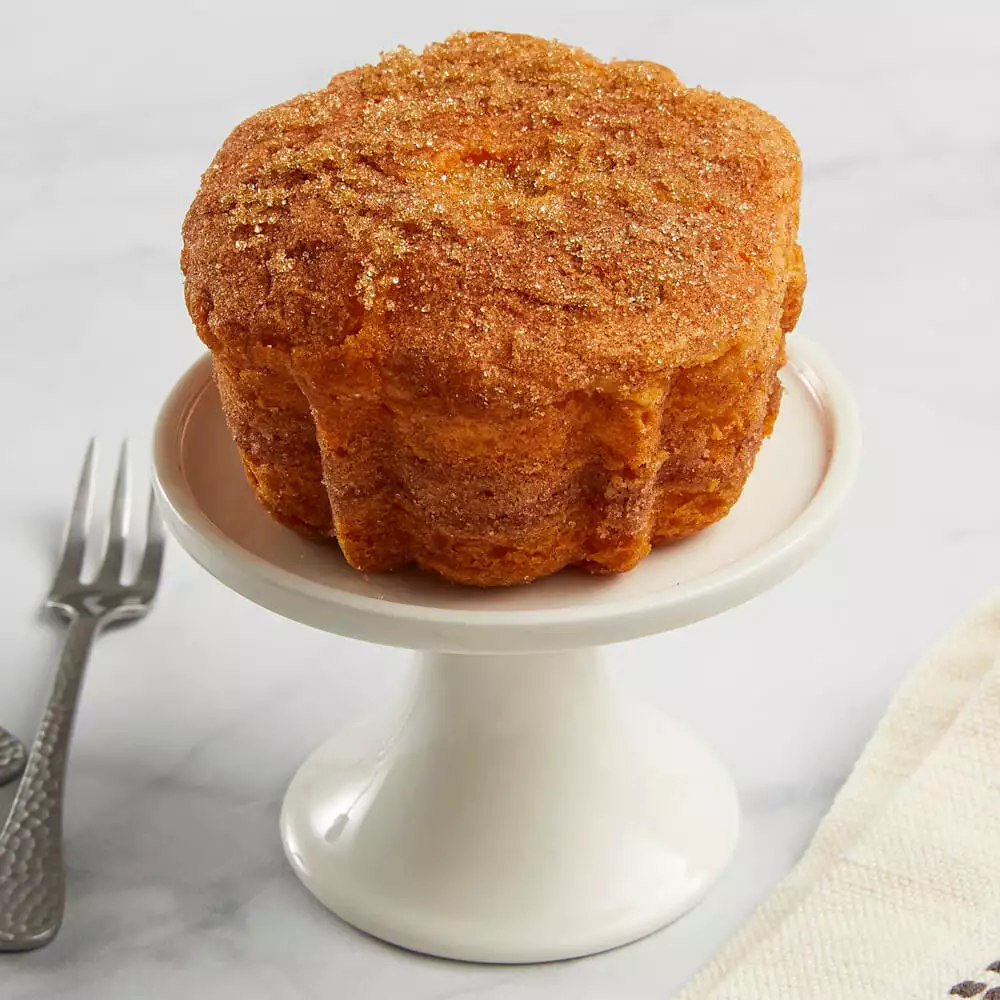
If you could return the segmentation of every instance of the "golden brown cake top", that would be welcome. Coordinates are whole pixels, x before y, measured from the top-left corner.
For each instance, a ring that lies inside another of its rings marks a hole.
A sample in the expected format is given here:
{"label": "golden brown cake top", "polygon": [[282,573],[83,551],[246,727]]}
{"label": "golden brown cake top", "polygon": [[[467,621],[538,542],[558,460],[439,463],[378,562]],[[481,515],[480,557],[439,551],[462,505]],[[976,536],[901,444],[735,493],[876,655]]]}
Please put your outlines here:
{"label": "golden brown cake top", "polygon": [[711,360],[770,315],[783,278],[775,247],[784,253],[796,219],[801,169],[796,144],[782,124],[749,103],[682,86],[670,70],[648,62],[602,62],[580,50],[520,34],[457,34],[419,54],[398,48],[378,63],[334,76],[327,88],[262,111],[235,129],[209,166],[184,224],[187,303],[201,335],[213,349],[323,366],[334,380],[345,363],[370,366],[373,376],[405,393],[482,402],[532,403],[580,389],[637,387],[662,370]]}

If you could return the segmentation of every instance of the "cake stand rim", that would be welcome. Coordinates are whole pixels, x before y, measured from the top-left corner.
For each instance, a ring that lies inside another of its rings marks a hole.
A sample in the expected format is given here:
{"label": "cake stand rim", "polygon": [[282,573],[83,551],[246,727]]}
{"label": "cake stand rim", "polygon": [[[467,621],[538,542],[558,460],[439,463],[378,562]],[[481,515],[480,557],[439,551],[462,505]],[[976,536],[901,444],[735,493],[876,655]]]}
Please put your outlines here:
{"label": "cake stand rim", "polygon": [[[469,609],[409,603],[359,594],[297,575],[248,550],[228,536],[202,509],[184,481],[179,452],[188,415],[212,381],[210,352],[203,353],[177,381],[162,406],[155,426],[153,445],[153,482],[168,527],[189,554],[216,578],[245,597],[280,614],[324,630],[386,645],[457,652],[484,652],[494,647],[489,638],[498,629],[507,629],[504,649],[528,652],[611,643],[681,627],[741,604],[793,573],[826,539],[851,488],[860,458],[861,428],[854,400],[842,377],[818,345],[800,336],[788,342],[787,363],[817,401],[826,418],[829,434],[826,470],[814,494],[797,516],[759,548],[704,576],[646,595],[536,609]],[[389,622],[399,626],[400,634],[385,631]],[[352,618],[336,617],[335,611],[347,612]]]}

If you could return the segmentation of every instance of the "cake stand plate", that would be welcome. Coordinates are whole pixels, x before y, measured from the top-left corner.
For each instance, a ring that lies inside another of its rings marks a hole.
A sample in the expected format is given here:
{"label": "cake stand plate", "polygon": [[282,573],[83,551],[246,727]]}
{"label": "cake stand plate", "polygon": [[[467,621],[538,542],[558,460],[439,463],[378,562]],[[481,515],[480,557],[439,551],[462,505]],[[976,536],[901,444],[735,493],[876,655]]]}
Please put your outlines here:
{"label": "cake stand plate", "polygon": [[738,834],[738,806],[732,782],[715,756],[683,727],[618,692],[595,647],[683,626],[733,607],[766,589],[799,567],[828,535],[853,479],[861,442],[852,399],[834,369],[815,346],[795,336],[783,376],[785,394],[774,434],[764,445],[742,498],[725,520],[690,539],[657,549],[627,575],[597,578],[571,569],[527,586],[485,590],[453,585],[417,570],[367,575],[348,567],[335,547],[314,544],[275,524],[256,503],[225,425],[206,355],[183,376],[163,406],[153,443],[156,484],[166,520],[181,544],[216,578],[258,604],[300,622],[353,638],[420,650],[411,685],[395,705],[331,738],[304,763],[288,789],[280,817],[286,855],[300,879],[323,904],[360,929],[406,948],[456,959],[511,963],[561,959],[597,952],[638,939],[677,918],[702,897],[730,860]]}

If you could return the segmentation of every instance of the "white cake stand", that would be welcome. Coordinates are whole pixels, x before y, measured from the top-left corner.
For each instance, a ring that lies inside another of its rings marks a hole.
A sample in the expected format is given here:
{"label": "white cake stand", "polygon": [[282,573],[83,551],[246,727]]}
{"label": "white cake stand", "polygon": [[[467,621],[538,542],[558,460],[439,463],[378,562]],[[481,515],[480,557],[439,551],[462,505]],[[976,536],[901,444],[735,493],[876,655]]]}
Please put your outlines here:
{"label": "white cake stand", "polygon": [[797,569],[825,539],[850,487],[859,453],[859,429],[849,393],[823,354],[800,337],[792,338],[784,379],[786,392],[775,433],[763,448],[743,497],[726,520],[689,540],[656,550],[628,575],[600,578],[569,570],[528,586],[487,590],[456,586],[417,571],[366,575],[349,568],[334,547],[313,544],[278,526],[256,505],[223,419],[206,356],[179,381],[160,413],[154,444],[157,487],[167,521],[182,545],[216,578],[258,604],[300,622],[353,638],[422,651],[411,689],[401,703],[331,739],[304,763],[288,789],[280,819],[284,848],[297,875],[320,901],[355,927],[409,949],[457,959],[510,963],[555,960],[598,952],[640,938],[679,917],[702,897],[730,860],[738,834],[738,804],[730,777],[714,755],[683,727],[618,694],[594,647],[677,628],[744,602]]}

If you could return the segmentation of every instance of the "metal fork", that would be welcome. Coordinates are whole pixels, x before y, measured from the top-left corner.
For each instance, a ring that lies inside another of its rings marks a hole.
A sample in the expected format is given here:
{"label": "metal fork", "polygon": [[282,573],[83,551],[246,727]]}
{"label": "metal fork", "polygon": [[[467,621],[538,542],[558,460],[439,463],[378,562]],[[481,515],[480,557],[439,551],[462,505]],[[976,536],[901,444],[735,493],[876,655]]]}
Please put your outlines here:
{"label": "metal fork", "polygon": [[62,835],[63,799],[69,740],[85,666],[96,635],[108,623],[138,619],[147,612],[156,592],[163,564],[164,533],[151,491],[144,549],[137,575],[131,581],[122,579],[129,528],[129,469],[127,446],[123,445],[118,466],[102,564],[94,579],[84,579],[83,571],[90,528],[95,464],[95,443],[88,447],[58,567],[45,605],[69,624],[52,691],[8,816],[0,835],[0,951],[22,951],[41,947],[55,938],[61,924],[65,901]]}

